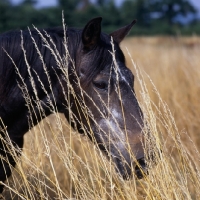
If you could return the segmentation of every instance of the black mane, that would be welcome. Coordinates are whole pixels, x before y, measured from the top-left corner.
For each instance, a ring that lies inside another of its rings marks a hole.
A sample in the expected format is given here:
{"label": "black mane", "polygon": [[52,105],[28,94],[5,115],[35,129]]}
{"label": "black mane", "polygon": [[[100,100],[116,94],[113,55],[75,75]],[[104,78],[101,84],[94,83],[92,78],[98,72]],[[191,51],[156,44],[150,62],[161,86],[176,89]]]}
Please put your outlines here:
{"label": "black mane", "polygon": [[[43,57],[44,63],[45,61],[47,71],[51,71],[52,67],[56,67],[57,65],[54,57],[47,47],[46,49],[44,42],[36,29],[32,30],[18,31],[11,31],[0,35],[0,56],[1,60],[0,65],[0,106],[6,99],[10,93],[17,89],[17,81],[20,81],[15,68],[9,56],[14,60],[17,67],[22,77],[28,82],[29,77],[28,76],[27,65],[25,61],[24,55],[22,51],[21,42],[22,42],[21,37],[23,37],[23,45],[26,52],[26,57],[31,69],[36,71],[39,76],[41,72],[44,73],[41,61],[32,40],[31,36],[33,37]],[[101,41],[99,41],[99,44],[95,49],[88,53],[93,55],[90,57],[88,66],[86,73],[87,75],[87,82],[90,82],[95,75],[105,67],[111,61],[112,57],[108,54],[108,50],[112,51],[110,43],[110,39],[107,35],[102,33],[101,36]],[[69,52],[71,57],[74,62],[78,62],[77,51],[81,52],[82,45],[81,42],[81,38],[82,30],[74,28],[67,28],[67,32],[66,34],[68,43],[67,44]],[[48,34],[56,45],[56,47],[61,57],[62,57],[66,54],[63,43],[64,41],[64,32],[63,28],[50,28],[38,31],[45,37],[50,44],[49,39],[46,34]],[[123,53],[120,53],[121,56],[124,60]],[[43,82],[48,84],[47,80]],[[93,64],[94,61],[97,64]],[[88,62],[86,59],[85,62]]]}
{"label": "black mane", "polygon": [[[36,49],[33,43],[31,36],[33,37],[37,45],[37,46],[43,57],[44,63],[45,61],[47,71],[51,71],[53,67],[57,67],[56,62],[54,57],[47,47],[45,47],[41,37],[37,30],[31,30],[31,35],[28,30],[25,31],[11,31],[0,35],[0,56],[1,60],[0,65],[0,106],[6,98],[14,90],[17,88],[12,88],[17,86],[17,81],[20,81],[16,71],[15,67],[12,62],[11,58],[13,59],[21,75],[24,79],[28,81],[28,76],[27,65],[25,61],[24,55],[22,51],[21,42],[22,42],[21,37],[23,37],[23,45],[26,52],[26,57],[31,69],[31,71],[34,70],[39,74],[44,73],[41,60],[40,59]],[[45,33],[47,33],[52,39],[56,45],[56,47],[62,58],[64,54],[63,39],[64,33],[62,28],[50,28],[52,29],[39,30],[42,34],[48,41],[50,43],[48,38]],[[73,29],[67,29],[67,37],[72,37],[77,39],[74,40],[74,44],[80,42],[80,31]],[[68,49],[74,50],[72,44]]]}

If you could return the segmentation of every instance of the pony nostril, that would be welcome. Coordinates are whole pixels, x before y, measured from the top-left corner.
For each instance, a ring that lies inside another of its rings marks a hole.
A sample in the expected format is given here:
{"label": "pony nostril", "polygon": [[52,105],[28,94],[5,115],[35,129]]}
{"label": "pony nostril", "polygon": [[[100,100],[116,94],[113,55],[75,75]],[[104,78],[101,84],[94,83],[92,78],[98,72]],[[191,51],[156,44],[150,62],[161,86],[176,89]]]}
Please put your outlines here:
{"label": "pony nostril", "polygon": [[139,163],[141,167],[146,166],[144,158],[142,158],[138,160],[138,164]]}
{"label": "pony nostril", "polygon": [[138,179],[139,179],[143,178],[146,173],[146,168],[147,168],[144,158],[140,158],[142,159],[137,160],[137,164],[135,168],[135,173]]}

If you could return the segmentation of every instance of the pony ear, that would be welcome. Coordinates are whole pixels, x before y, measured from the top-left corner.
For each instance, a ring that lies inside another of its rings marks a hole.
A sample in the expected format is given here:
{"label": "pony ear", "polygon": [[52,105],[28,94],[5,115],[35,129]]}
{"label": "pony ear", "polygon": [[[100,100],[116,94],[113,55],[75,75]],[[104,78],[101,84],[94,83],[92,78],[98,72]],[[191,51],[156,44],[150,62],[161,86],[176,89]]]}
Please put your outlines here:
{"label": "pony ear", "polygon": [[119,44],[125,37],[129,32],[134,24],[138,21],[137,20],[133,20],[132,23],[113,32],[109,35],[112,36],[114,41],[118,43]]}
{"label": "pony ear", "polygon": [[84,28],[82,34],[82,40],[84,47],[85,48],[89,50],[91,50],[96,45],[100,38],[101,29],[101,25],[102,17],[98,17],[96,18],[95,18],[89,21]]}

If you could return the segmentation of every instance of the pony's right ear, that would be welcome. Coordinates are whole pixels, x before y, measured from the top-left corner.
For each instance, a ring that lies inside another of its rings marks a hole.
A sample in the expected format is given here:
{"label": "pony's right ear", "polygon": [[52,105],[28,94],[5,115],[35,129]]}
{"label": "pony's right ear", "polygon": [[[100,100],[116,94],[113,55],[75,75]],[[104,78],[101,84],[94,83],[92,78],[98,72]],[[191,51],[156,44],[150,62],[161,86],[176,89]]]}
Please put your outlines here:
{"label": "pony's right ear", "polygon": [[101,30],[101,24],[102,18],[100,17],[96,17],[98,18],[95,18],[89,21],[84,28],[82,34],[82,42],[84,46],[84,49],[90,50],[95,47],[98,42],[100,38]]}
{"label": "pony's right ear", "polygon": [[116,43],[117,41],[118,45],[125,37],[129,32],[134,24],[138,21],[137,20],[133,20],[131,24],[130,22],[130,24],[115,31],[110,34],[110,37],[111,35]]}

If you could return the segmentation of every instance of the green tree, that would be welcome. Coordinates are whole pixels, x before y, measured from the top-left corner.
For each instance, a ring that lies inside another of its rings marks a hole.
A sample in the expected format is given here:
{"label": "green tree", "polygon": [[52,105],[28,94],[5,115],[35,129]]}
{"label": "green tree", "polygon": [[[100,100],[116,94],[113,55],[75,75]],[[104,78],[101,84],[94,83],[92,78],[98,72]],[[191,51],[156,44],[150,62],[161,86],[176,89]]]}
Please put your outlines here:
{"label": "green tree", "polygon": [[11,6],[11,1],[9,0],[0,0],[0,32],[3,32],[9,29],[9,24],[11,20],[12,9]]}
{"label": "green tree", "polygon": [[105,6],[109,1],[110,0],[97,0],[96,3],[96,5],[101,6]]}
{"label": "green tree", "polygon": [[58,0],[58,4],[60,8],[61,7],[67,9],[67,10],[72,11],[76,10],[78,6],[81,1],[82,0]]}
{"label": "green tree", "polygon": [[25,5],[32,6],[36,5],[38,1],[36,0],[23,0],[21,3],[22,7],[23,6]]}
{"label": "green tree", "polygon": [[160,19],[165,20],[169,25],[173,24],[175,19],[179,16],[186,16],[189,14],[195,14],[197,11],[191,3],[187,0],[150,0],[150,4],[151,10],[152,12],[156,12]]}
{"label": "green tree", "polygon": [[[60,9],[60,13],[61,13],[63,9],[64,11],[64,15],[66,23],[69,26],[76,26],[78,22],[77,20],[78,20],[77,12],[80,4],[81,2],[81,0],[58,0],[58,6]],[[61,21],[61,16],[60,19]]]}
{"label": "green tree", "polygon": [[118,28],[120,27],[122,23],[121,23],[122,21],[120,9],[121,8],[117,7],[114,1],[115,0],[103,0],[105,1],[97,2],[98,7],[97,5],[99,11],[98,14],[99,15],[103,17],[102,26],[103,24],[103,31],[107,32],[108,33],[112,32],[113,30]]}
{"label": "green tree", "polygon": [[135,0],[131,1],[129,0],[125,0],[122,5],[121,7],[121,11],[123,20],[127,23],[134,19],[137,19],[139,23],[137,24],[140,26],[146,26],[150,24],[150,15],[149,4],[149,0]]}

